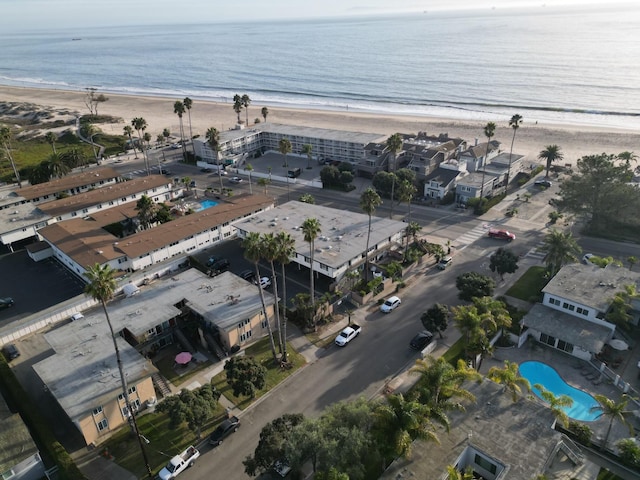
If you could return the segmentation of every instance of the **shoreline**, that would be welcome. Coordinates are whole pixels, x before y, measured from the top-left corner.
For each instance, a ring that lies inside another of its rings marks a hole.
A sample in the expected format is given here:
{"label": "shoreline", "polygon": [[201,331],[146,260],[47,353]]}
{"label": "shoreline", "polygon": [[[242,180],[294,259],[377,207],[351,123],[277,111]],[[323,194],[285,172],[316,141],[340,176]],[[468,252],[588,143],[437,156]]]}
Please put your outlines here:
{"label": "shoreline", "polygon": [[[472,146],[477,138],[479,143],[486,141],[483,131],[486,121],[494,121],[497,126],[493,139],[501,142],[503,151],[509,151],[514,131],[508,125],[508,118],[503,121],[496,121],[493,114],[487,114],[488,120],[465,120],[454,118],[376,113],[348,110],[315,109],[274,106],[252,103],[249,107],[249,126],[258,117],[262,122],[261,109],[265,105],[269,110],[267,121],[275,123],[357,132],[374,133],[387,136],[397,132],[410,134],[425,130],[430,136],[446,133],[451,137],[462,137]],[[563,163],[573,163],[582,156],[602,153],[617,154],[626,151],[640,152],[640,134],[638,130],[607,126],[543,123],[539,122],[528,124],[525,116],[522,126],[517,130],[513,152],[527,156],[528,161],[535,161],[539,152],[548,145],[559,144],[564,155]],[[173,97],[130,95],[105,93],[109,100],[99,105],[99,114],[122,118],[122,123],[104,124],[97,125],[107,134],[122,135],[124,127],[135,117],[144,117],[148,125],[147,130],[154,138],[167,127],[174,134],[179,131],[179,119],[173,112],[174,101],[182,99]],[[85,114],[89,111],[84,103],[85,91],[6,86],[0,85],[0,102],[27,103],[53,110],[57,115],[61,112]],[[192,98],[191,119],[193,134],[203,136],[208,128],[214,127],[223,132],[236,127],[237,117],[231,104]],[[189,116],[187,112],[182,118],[186,136],[189,129]],[[244,122],[247,113],[243,110],[239,116]]]}

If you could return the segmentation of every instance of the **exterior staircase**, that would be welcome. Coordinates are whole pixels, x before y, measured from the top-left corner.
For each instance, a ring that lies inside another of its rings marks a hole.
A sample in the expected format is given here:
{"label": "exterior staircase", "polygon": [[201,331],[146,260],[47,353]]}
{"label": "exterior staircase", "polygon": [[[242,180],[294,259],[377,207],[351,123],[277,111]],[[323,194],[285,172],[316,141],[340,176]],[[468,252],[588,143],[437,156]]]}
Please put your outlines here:
{"label": "exterior staircase", "polygon": [[154,373],[152,376],[152,381],[156,392],[160,394],[162,398],[167,397],[165,396],[171,395],[171,390],[168,383],[164,377],[158,373]]}

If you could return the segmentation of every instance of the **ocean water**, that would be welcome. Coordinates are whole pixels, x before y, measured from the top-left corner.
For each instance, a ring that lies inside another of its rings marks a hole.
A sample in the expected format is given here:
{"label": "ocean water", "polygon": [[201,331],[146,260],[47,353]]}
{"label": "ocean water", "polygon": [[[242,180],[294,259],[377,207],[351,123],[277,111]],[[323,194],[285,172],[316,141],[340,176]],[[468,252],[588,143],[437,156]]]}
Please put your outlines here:
{"label": "ocean water", "polygon": [[230,102],[235,93],[248,94],[254,104],[489,120],[501,120],[517,113],[530,120],[640,128],[640,5],[597,9],[540,7],[527,10],[501,10],[419,13],[414,15],[199,25],[174,25],[43,31],[0,35],[0,84],[18,86],[79,90],[95,86],[100,92],[165,96]]}

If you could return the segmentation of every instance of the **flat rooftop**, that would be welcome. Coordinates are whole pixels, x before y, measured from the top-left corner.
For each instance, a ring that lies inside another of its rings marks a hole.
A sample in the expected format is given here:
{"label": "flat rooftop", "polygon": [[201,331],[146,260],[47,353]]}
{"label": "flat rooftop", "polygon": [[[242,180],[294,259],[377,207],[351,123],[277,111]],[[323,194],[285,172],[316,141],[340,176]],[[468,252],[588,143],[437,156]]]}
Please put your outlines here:
{"label": "flat rooftop", "polygon": [[365,145],[378,141],[385,137],[383,134],[372,133],[354,132],[339,130],[293,125],[265,123],[260,125],[255,129],[264,132],[301,137],[329,140],[354,143]]}
{"label": "flat rooftop", "polygon": [[610,305],[613,298],[617,292],[623,291],[626,285],[634,285],[640,291],[640,273],[631,271],[627,268],[611,264],[604,268],[589,264],[572,264],[562,267],[559,271],[542,290],[543,293],[560,297],[587,306],[595,308],[600,312],[606,312]]}
{"label": "flat rooftop", "polygon": [[31,203],[24,203],[22,204],[17,204],[5,209],[0,209],[0,234],[10,232],[34,225],[38,223],[44,222],[46,223],[51,217],[51,216],[43,212],[35,205]]}
{"label": "flat rooftop", "polygon": [[37,453],[38,449],[33,440],[27,427],[18,413],[12,413],[9,409],[2,395],[0,395],[0,432],[3,432],[0,436],[0,472],[6,472],[31,456]]}
{"label": "flat rooftop", "polygon": [[120,177],[117,171],[110,167],[97,167],[99,168],[88,169],[84,171],[70,174],[62,178],[53,180],[40,184],[24,187],[14,190],[15,194],[29,200],[69,190],[69,189],[82,187],[96,183],[96,187],[100,186],[99,182],[115,179]]}
{"label": "flat rooftop", "polygon": [[[247,232],[270,233],[286,232],[294,239],[296,253],[309,257],[309,243],[305,241],[301,226],[306,219],[314,218],[319,221],[321,230],[315,242],[314,260],[334,268],[339,268],[349,261],[365,253],[369,219],[369,215],[296,201],[291,201],[266,212],[261,213],[235,224],[236,228]],[[407,224],[403,222],[372,216],[371,225],[370,248],[379,243],[386,242],[389,238],[406,229]]]}
{"label": "flat rooftop", "polygon": [[503,392],[503,386],[486,379],[482,383],[468,382],[462,386],[476,397],[475,403],[464,402],[465,412],[450,412],[449,417],[451,422],[449,434],[441,425],[436,429],[440,444],[418,440],[413,442],[412,455],[411,459],[397,459],[380,478],[388,480],[401,478],[432,479],[445,478],[447,465],[455,465],[466,447],[481,452],[506,468],[499,479],[532,479],[538,474],[543,473],[546,462],[555,454],[564,436],[551,428],[555,419],[552,411],[541,403],[520,397],[516,403],[512,401],[510,394]]}
{"label": "flat rooftop", "polygon": [[110,201],[128,197],[132,195],[151,190],[163,186],[169,185],[173,182],[166,177],[161,175],[152,175],[131,180],[108,185],[101,188],[70,196],[61,199],[39,204],[38,207],[45,213],[53,217],[55,217],[76,211],[80,211]]}

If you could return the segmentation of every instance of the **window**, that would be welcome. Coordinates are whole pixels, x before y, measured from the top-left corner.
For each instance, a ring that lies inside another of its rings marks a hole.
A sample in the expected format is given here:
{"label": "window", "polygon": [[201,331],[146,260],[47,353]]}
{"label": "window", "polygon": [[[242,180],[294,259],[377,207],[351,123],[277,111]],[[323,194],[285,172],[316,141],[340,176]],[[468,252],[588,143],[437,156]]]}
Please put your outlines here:
{"label": "window", "polygon": [[3,480],[7,480],[11,478],[15,475],[15,472],[11,469],[8,470],[0,474],[0,478]]}
{"label": "window", "polygon": [[571,344],[565,341],[559,339],[558,343],[557,348],[566,352],[572,353],[574,347],[573,344]]}
{"label": "window", "polygon": [[556,339],[553,337],[546,334],[542,333],[540,337],[540,340],[541,342],[551,346],[555,346]]}
{"label": "window", "polygon": [[474,461],[476,465],[489,472],[492,474],[495,474],[497,470],[497,465],[491,462],[486,458],[477,454],[476,454],[474,458]]}
{"label": "window", "polygon": [[549,298],[549,303],[554,305],[559,306],[560,304],[560,300],[556,299],[552,297]]}
{"label": "window", "polygon": [[240,335],[240,341],[243,342],[247,340],[251,337],[252,333],[251,330],[248,331]]}
{"label": "window", "polygon": [[93,414],[94,416],[99,414],[103,412],[103,408],[104,407],[100,406],[93,409]]}
{"label": "window", "polygon": [[103,419],[97,424],[99,432],[100,431],[102,431],[108,428],[108,423],[107,419]]}
{"label": "window", "polygon": [[76,217],[77,216],[77,212],[72,212],[71,215],[72,217]]}
{"label": "window", "polygon": [[238,324],[238,327],[239,329],[246,325],[250,323],[250,321],[251,320],[247,319],[243,321]]}
{"label": "window", "polygon": [[582,307],[577,307],[576,312],[584,316],[588,316],[589,315],[589,311],[588,309],[580,308]]}
{"label": "window", "polygon": [[264,330],[265,327],[266,329],[268,325],[268,321],[266,320],[262,320],[261,322],[261,326]]}
{"label": "window", "polygon": [[131,394],[136,392],[137,390],[136,386],[135,386],[128,388],[128,393]]}
{"label": "window", "polygon": [[563,309],[569,309],[569,304],[566,302],[564,302],[562,306]]}

